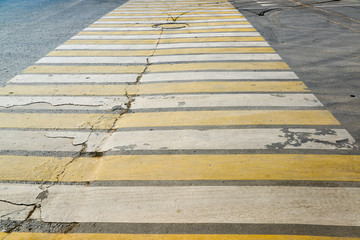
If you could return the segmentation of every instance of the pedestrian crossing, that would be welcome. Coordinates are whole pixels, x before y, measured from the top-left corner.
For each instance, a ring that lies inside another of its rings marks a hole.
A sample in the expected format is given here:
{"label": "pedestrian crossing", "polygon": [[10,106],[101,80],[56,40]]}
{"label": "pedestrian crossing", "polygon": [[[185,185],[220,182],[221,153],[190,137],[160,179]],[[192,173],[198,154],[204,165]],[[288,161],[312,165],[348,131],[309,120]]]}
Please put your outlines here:
{"label": "pedestrian crossing", "polygon": [[[131,0],[96,21],[13,78],[0,91],[0,220],[18,224],[14,229],[4,224],[0,239],[176,239],[180,240],[199,239],[314,239],[318,240],[359,239],[360,193],[358,183],[360,179],[360,161],[355,140],[341,125],[257,31],[246,18],[227,1],[197,0],[162,2],[155,3],[141,0]],[[18,227],[29,222],[47,227],[24,231]],[[45,230],[54,223],[70,227],[58,232]]]}

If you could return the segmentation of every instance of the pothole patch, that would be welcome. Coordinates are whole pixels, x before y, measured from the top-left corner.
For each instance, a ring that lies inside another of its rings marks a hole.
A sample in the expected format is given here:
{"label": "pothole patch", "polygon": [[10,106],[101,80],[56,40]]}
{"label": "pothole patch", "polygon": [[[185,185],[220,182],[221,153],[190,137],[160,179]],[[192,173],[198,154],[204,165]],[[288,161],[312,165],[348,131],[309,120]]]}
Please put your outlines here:
{"label": "pothole patch", "polygon": [[164,30],[171,29],[179,29],[188,27],[189,25],[185,23],[179,23],[173,22],[175,23],[164,23],[156,24],[151,27],[156,28],[160,28]]}

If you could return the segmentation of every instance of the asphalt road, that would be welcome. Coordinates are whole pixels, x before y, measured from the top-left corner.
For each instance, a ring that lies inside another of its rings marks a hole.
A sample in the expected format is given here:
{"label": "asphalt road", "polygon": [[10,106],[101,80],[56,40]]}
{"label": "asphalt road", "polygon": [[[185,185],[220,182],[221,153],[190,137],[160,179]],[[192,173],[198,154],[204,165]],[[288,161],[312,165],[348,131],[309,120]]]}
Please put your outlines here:
{"label": "asphalt road", "polygon": [[288,64],[325,106],[358,141],[360,140],[360,13],[360,1],[345,0],[341,1],[278,0],[262,1],[264,6],[254,1],[238,1],[230,1],[258,30],[270,44]]}
{"label": "asphalt road", "polygon": [[126,0],[37,0],[30,1],[23,0],[0,0],[0,84],[4,84],[13,77],[21,72],[26,68],[93,22],[111,10],[126,2]]}

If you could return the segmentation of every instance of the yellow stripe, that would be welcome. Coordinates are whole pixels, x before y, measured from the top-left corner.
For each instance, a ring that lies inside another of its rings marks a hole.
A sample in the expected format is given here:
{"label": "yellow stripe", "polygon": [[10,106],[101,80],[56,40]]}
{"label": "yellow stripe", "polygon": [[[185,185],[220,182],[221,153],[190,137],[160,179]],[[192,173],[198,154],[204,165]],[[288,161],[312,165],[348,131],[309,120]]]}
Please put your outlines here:
{"label": "yellow stripe", "polygon": [[29,128],[36,129],[40,128],[49,129],[110,129],[117,118],[118,120],[113,128],[150,127],[163,127],[186,126],[215,126],[238,125],[339,125],[339,122],[334,118],[330,112],[322,110],[240,110],[238,111],[196,111],[174,112],[135,113],[123,114],[120,119],[119,114],[65,114],[29,113],[0,113],[0,128]]}
{"label": "yellow stripe", "polygon": [[140,127],[163,127],[186,126],[215,126],[238,125],[341,125],[328,111],[311,110],[240,110],[238,111],[196,111],[174,112],[142,113],[138,113],[126,114],[122,116],[121,120],[116,122],[115,128]]}
{"label": "yellow stripe", "polygon": [[[96,158],[92,157],[81,157],[67,166],[65,173],[60,181],[67,182],[92,181],[150,180],[293,180],[316,181],[360,181],[360,155],[316,155],[278,154],[241,154],[239,155],[127,155],[105,156]],[[0,181],[57,181],[56,176],[63,170],[65,165],[73,158],[62,158],[39,156],[10,156],[0,155]]]}
{"label": "yellow stripe", "polygon": [[288,70],[290,69],[285,62],[213,62],[209,63],[192,63],[170,64],[166,64],[150,65],[147,70],[147,72],[165,72],[186,71],[209,70],[268,70]]}
{"label": "yellow stripe", "polygon": [[[240,21],[238,22],[211,22],[193,23],[186,23],[190,26],[215,26],[224,25],[225,28],[227,24],[228,25],[246,25],[251,24],[247,21]],[[155,24],[138,24],[134,23],[132,24],[93,24],[88,27],[151,27]]]}
{"label": "yellow stripe", "polygon": [[[226,42],[231,41],[229,42],[248,41],[263,41],[265,40],[261,37],[211,37],[205,38],[207,37],[199,38],[178,38],[164,39],[160,39],[159,44],[170,43],[184,43],[189,42],[187,43],[204,42]],[[158,39],[154,39],[140,40],[136,39],[136,36],[134,36],[134,39],[130,40],[69,40],[64,43],[68,45],[75,44],[75,45],[80,44],[131,44],[135,45],[136,44],[156,44],[158,41]]]}
{"label": "yellow stripe", "polygon": [[34,86],[8,85],[0,89],[0,95],[66,95],[70,96],[83,95],[101,95],[125,95],[125,90],[130,95],[156,94],[173,93],[190,93],[229,92],[309,92],[306,86],[303,82],[299,81],[246,81],[242,82],[208,82],[205,84],[202,82],[188,82],[184,83],[180,82],[174,83],[158,83],[134,85],[57,85],[45,86],[47,85]]}
{"label": "yellow stripe", "polygon": [[[150,65],[147,70],[149,72],[163,72],[186,71],[209,70],[290,70],[286,63],[282,62],[212,62],[211,64],[207,63],[199,63],[177,64],[166,64]],[[145,67],[141,65],[125,66],[73,66],[39,65],[37,66],[32,66],[24,70],[24,73],[80,73],[120,73],[141,73]]]}
{"label": "yellow stripe", "polygon": [[[186,34],[186,33],[191,34],[201,33],[220,32],[253,32],[257,31],[253,28],[233,28],[229,29],[210,29],[190,30],[170,31],[164,31],[163,34],[175,34],[179,33]],[[158,35],[162,32],[158,31],[117,31],[113,32],[109,31],[86,31],[78,33],[78,35]]]}
{"label": "yellow stripe", "polygon": [[[271,47],[239,47],[237,48],[192,48],[170,49],[157,49],[153,55],[182,55],[186,54],[215,53],[276,53]],[[68,50],[62,50],[60,51],[54,51],[50,52],[47,56],[148,56],[153,54],[153,50],[135,50],[119,51],[115,50],[111,51],[101,50],[74,50],[76,51]]]}
{"label": "yellow stripe", "polygon": [[135,50],[119,51],[115,50],[111,51],[101,50],[74,50],[76,51],[68,50],[62,50],[60,51],[54,51],[50,52],[47,56],[150,56],[153,52],[153,50]]}
{"label": "yellow stripe", "polygon": [[[242,19],[245,17],[238,15],[240,16],[229,16],[221,17],[223,16],[213,17],[183,17],[177,19],[180,21],[199,20],[221,19]],[[168,19],[171,19],[171,17],[167,16],[163,16],[165,17],[147,18],[137,18],[136,21],[164,21]],[[123,22],[132,21],[134,20],[129,19],[111,18],[102,18],[97,21],[101,22],[112,21]]]}
{"label": "yellow stripe", "polygon": [[[157,13],[147,13],[141,14],[137,13],[129,14],[121,13],[117,13],[113,11],[106,15],[107,16],[147,16],[160,15]],[[218,11],[220,12],[216,12],[216,14],[239,14],[239,12],[237,11]],[[207,12],[206,11],[202,12],[191,12],[187,14],[194,15],[208,14],[211,12]],[[174,16],[180,15],[182,13],[173,13]],[[167,12],[162,13],[167,16]],[[184,16],[186,16],[185,14]]]}
{"label": "yellow stripe", "polygon": [[40,128],[49,129],[109,129],[112,127],[113,123],[120,116],[117,114],[52,114],[30,113],[0,113],[0,128],[29,128],[36,129]]}
{"label": "yellow stripe", "polygon": [[38,66],[32,66],[24,70],[24,73],[110,73],[140,73],[144,70],[144,66],[139,65],[129,66],[62,66],[50,65],[48,66],[44,65]]}

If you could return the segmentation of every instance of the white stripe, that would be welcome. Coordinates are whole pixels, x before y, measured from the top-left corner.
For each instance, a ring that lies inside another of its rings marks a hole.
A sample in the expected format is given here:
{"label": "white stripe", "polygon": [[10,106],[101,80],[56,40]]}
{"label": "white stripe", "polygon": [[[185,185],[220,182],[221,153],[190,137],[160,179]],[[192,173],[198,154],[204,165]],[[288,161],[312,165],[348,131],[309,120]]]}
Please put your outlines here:
{"label": "white stripe", "polygon": [[282,72],[277,71],[265,72],[257,71],[259,72],[245,71],[238,71],[240,72],[232,71],[219,72],[215,71],[208,71],[204,72],[184,72],[178,73],[180,72],[168,73],[152,73],[144,74],[142,78],[141,77],[141,82],[156,82],[177,81],[200,80],[280,80],[299,79],[293,72],[288,71],[280,71]]}
{"label": "white stripe", "polygon": [[[158,28],[154,28],[150,26],[151,27],[92,27],[86,28],[82,31],[105,31],[103,30],[110,31],[144,31],[149,30],[147,31],[161,30]],[[244,25],[239,24],[237,25],[231,25],[205,26],[201,26],[187,27],[183,29],[180,29],[180,31],[183,30],[185,31],[190,30],[209,29],[223,29],[242,28],[253,28],[253,26],[248,24]],[[164,30],[163,34],[167,34],[166,30],[165,32]],[[100,23],[99,26],[101,26]]]}
{"label": "white stripe", "polygon": [[176,62],[187,62],[210,61],[230,61],[253,60],[281,60],[281,57],[277,54],[200,54],[198,55],[181,55],[159,56],[152,56],[149,60],[150,63],[155,63]]}
{"label": "white stripe", "polygon": [[313,129],[303,129],[293,128],[287,129],[275,128],[257,128],[253,129],[235,129],[185,130],[122,131],[113,133],[101,132],[52,131],[42,130],[31,131],[15,130],[0,130],[0,151],[59,151],[80,152],[83,143],[87,143],[86,152],[92,152],[96,151],[100,152],[113,151],[138,150],[153,150],[157,151],[180,150],[201,150],[272,149],[280,148],[289,149],[330,149],[349,150],[354,149],[355,141],[347,131],[343,129],[328,129],[324,131]]}
{"label": "white stripe", "polygon": [[[192,10],[191,13],[202,12],[216,12],[214,13],[221,11],[221,12],[225,12],[238,13],[235,9],[224,9],[220,10],[206,9],[194,9],[196,10]],[[130,14],[147,14],[149,13],[148,9],[147,11],[141,11],[135,10],[137,11],[131,10],[126,11],[119,9],[115,10],[114,9],[111,13]],[[151,12],[151,13],[156,14],[164,14],[169,13],[167,14],[178,13],[184,13],[184,11],[182,10],[171,9],[169,10],[162,10],[156,11],[154,8]]]}
{"label": "white stripe", "polygon": [[[142,186],[130,187],[102,186],[54,185],[48,188],[48,197],[41,202],[41,217],[43,222],[96,222],[153,223],[238,223],[261,224],[304,224],[350,226],[359,226],[360,205],[360,188],[312,187],[262,186]],[[36,197],[42,191],[38,185],[1,183],[0,188],[1,199],[8,199],[16,195],[20,202],[40,202]],[[0,213],[8,212],[14,207],[9,204],[3,204]],[[10,218],[14,220],[25,220],[26,216]]]}
{"label": "white stripe", "polygon": [[[213,42],[191,43],[178,43],[160,44],[156,47],[159,49],[186,48],[190,48],[213,47],[258,47],[269,46],[268,42],[263,41],[261,42]],[[62,50],[73,50],[77,49],[81,50],[86,49],[104,49],[108,50],[127,49],[133,49],[140,50],[155,49],[156,45],[154,44],[128,44],[110,45],[112,44],[106,45],[95,44],[91,45],[90,44],[76,45],[72,45],[62,45],[56,48]]]}
{"label": "white stripe", "polygon": [[[244,18],[237,18],[235,19],[213,19],[195,20],[185,20],[183,21],[179,20],[175,22],[177,23],[183,24],[190,23],[198,23],[217,22],[229,22],[248,21]],[[116,19],[112,20],[114,21],[99,21],[113,24],[138,24],[141,22],[137,21],[116,21]],[[170,19],[168,20],[167,21],[164,17],[164,20],[150,20],[146,21],[146,24],[169,23],[173,23],[174,21]],[[99,22],[95,22],[95,24],[97,23]]]}
{"label": "white stripe", "polygon": [[278,4],[261,4],[261,6],[267,6],[265,7],[270,6],[274,6]]}
{"label": "white stripe", "polygon": [[200,6],[198,4],[194,5],[175,5],[177,4],[167,5],[153,6],[152,4],[148,4],[148,5],[139,6],[135,5],[123,5],[119,8],[116,9],[125,10],[133,10],[131,9],[140,10],[145,10],[154,9],[154,10],[158,9],[165,10],[180,9],[186,11],[184,10],[201,9],[219,9],[217,10],[226,9],[234,9],[233,5],[227,4],[216,5],[214,4],[208,4]]}
{"label": "white stripe", "polygon": [[[159,15],[153,14],[155,15],[151,15],[137,16],[138,15],[132,16],[107,16],[107,15],[101,18],[109,18],[128,19],[133,19],[142,18],[140,19],[147,18],[157,18],[162,17],[169,18],[168,11],[165,15],[165,13]],[[233,16],[243,16],[242,14],[238,13],[231,13],[229,14],[197,14],[193,15],[189,14],[182,14],[184,15],[179,14],[171,17],[175,17],[173,18],[180,16],[179,20],[182,17],[214,17]],[[108,13],[111,14],[118,14],[116,13]]]}
{"label": "white stripe", "polygon": [[77,35],[71,38],[72,39],[126,39],[159,39],[159,35],[161,39],[182,38],[187,38],[208,37],[229,37],[250,36],[259,36],[261,35],[257,32],[223,32],[221,33],[194,33],[186,34],[188,33],[178,34],[170,34],[160,35],[162,34],[154,35],[133,35],[129,34],[125,35]]}
{"label": "white stripe", "polygon": [[132,104],[131,109],[151,109],[174,108],[187,108],[210,107],[320,107],[322,105],[313,94],[195,94],[193,95],[188,95],[142,96],[135,97],[135,100]]}
{"label": "white stripe", "polygon": [[[149,59],[150,64],[151,63],[182,62],[214,61],[225,61],[256,60],[281,60],[280,56],[276,54],[203,54],[201,55],[181,55],[159,56],[154,56]],[[137,64],[146,64],[147,56],[141,57],[136,57],[131,56],[127,57],[45,57],[36,62],[39,63],[80,63],[87,64],[85,63],[107,64],[105,63],[122,64],[130,63]]]}
{"label": "white stripe", "polygon": [[22,74],[18,75],[9,81],[8,83],[57,83],[55,84],[62,83],[132,83],[136,82],[136,78],[138,77],[138,74]]}
{"label": "white stripe", "polygon": [[93,63],[104,64],[108,63],[121,64],[129,64],[127,63],[136,64],[145,64],[147,63],[146,58],[147,60],[147,56],[141,57],[134,56],[130,57],[45,57],[36,62],[37,63],[89,63]]}
{"label": "white stripe", "polygon": [[126,109],[125,105],[129,100],[124,96],[113,97],[91,96],[26,96],[0,96],[0,108],[23,109],[53,109],[90,110],[110,110],[116,106],[120,106]]}
{"label": "white stripe", "polygon": [[[293,149],[354,149],[353,145],[355,141],[345,129],[333,129],[325,131],[320,131],[313,129],[287,129],[257,128],[255,129],[221,129],[199,130],[175,130],[131,131],[124,131],[116,132],[109,136],[98,149],[100,152],[122,150],[160,150],[164,151],[184,149],[189,150],[244,149],[272,149],[276,148]],[[337,143],[337,141],[343,141],[346,140],[351,144],[345,144]]]}

